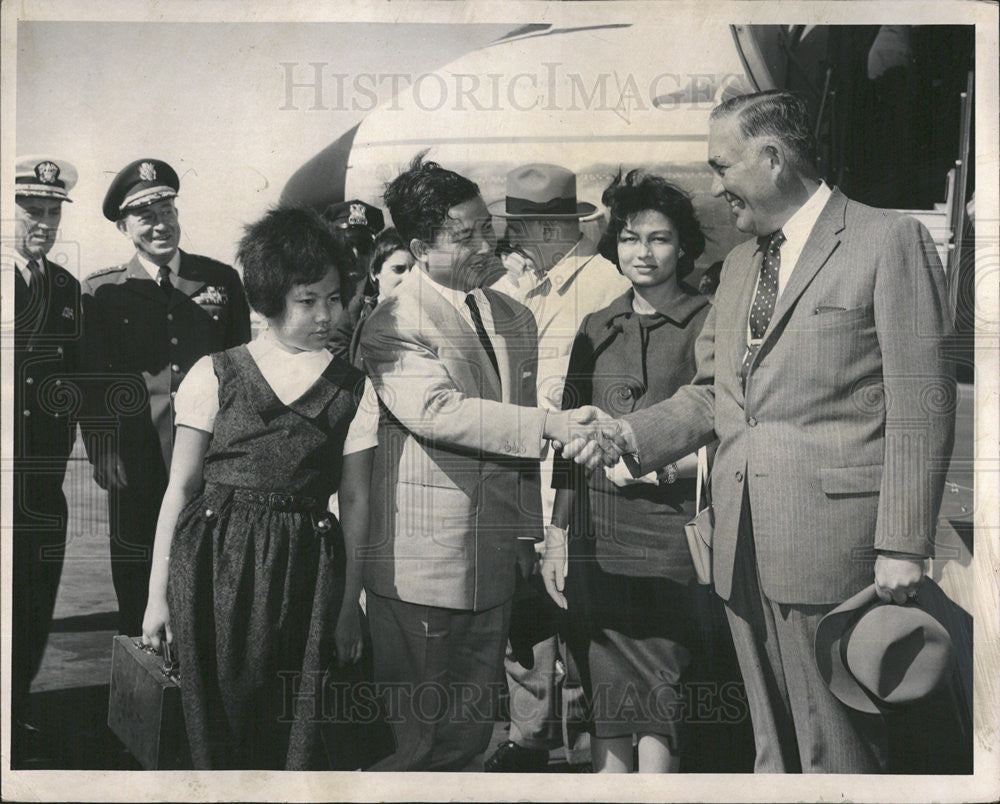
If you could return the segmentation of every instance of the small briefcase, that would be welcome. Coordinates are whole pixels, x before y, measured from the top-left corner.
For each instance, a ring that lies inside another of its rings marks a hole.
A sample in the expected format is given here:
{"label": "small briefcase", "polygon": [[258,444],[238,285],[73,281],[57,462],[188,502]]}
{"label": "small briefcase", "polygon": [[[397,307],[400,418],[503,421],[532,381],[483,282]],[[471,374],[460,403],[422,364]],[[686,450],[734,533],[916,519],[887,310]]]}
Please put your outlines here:
{"label": "small briefcase", "polygon": [[179,678],[176,666],[171,659],[168,645],[163,656],[143,645],[141,639],[119,635],[114,637],[109,701],[108,726],[145,770],[190,768],[190,761],[183,716]]}

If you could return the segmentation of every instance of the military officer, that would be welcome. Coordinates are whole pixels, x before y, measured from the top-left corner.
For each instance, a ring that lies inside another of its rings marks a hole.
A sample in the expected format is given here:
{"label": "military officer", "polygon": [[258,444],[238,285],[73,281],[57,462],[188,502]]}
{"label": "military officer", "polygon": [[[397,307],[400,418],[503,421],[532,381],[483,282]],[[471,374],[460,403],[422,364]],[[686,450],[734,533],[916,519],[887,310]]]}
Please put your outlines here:
{"label": "military officer", "polygon": [[99,380],[90,383],[86,440],[96,482],[109,492],[112,576],[118,600],[120,633],[139,635],[147,597],[152,544],[160,503],[167,484],[173,438],[173,397],[183,377],[201,356],[247,342],[250,337],[249,309],[239,275],[231,266],[179,250],[180,229],[175,201],[180,185],[175,169],[162,160],[147,158],[131,162],[113,179],[103,202],[103,213],[135,247],[136,253],[129,262],[92,273],[83,284],[86,366]]}
{"label": "military officer", "polygon": [[333,234],[337,243],[343,250],[342,258],[350,260],[348,275],[351,281],[349,286],[342,289],[345,310],[331,339],[329,349],[336,356],[353,361],[357,346],[355,333],[365,311],[369,313],[373,304],[372,299],[377,299],[377,292],[368,275],[368,271],[374,251],[375,238],[384,227],[384,215],[379,208],[357,199],[330,204],[322,214]]}
{"label": "military officer", "polygon": [[81,322],[79,282],[69,271],[46,257],[54,245],[64,203],[77,180],[76,168],[64,160],[41,155],[17,159],[15,183],[15,235],[13,252],[4,253],[4,266],[12,266],[14,275],[14,448],[12,661],[12,752],[16,766],[35,753],[30,744],[40,742],[27,712],[29,687],[41,661],[49,632],[65,553],[67,505],[62,489],[68,458],[74,442],[79,395],[74,387]]}

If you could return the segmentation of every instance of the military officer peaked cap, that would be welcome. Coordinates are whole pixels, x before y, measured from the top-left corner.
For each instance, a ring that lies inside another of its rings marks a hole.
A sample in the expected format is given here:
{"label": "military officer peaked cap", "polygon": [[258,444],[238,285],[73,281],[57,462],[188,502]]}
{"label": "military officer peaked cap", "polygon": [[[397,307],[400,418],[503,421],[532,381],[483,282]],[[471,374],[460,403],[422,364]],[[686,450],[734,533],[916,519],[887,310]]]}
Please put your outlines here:
{"label": "military officer peaked cap", "polygon": [[384,227],[384,215],[380,209],[357,199],[330,204],[324,212],[322,217],[334,228],[360,228],[367,229],[373,235],[377,235]]}
{"label": "military officer peaked cap", "polygon": [[76,168],[67,161],[44,155],[18,157],[16,164],[15,196],[23,196],[47,198],[71,202],[68,193],[76,184],[78,176]]}
{"label": "military officer peaked cap", "polygon": [[103,204],[103,214],[109,221],[117,222],[125,212],[147,205],[162,199],[176,197],[179,189],[179,177],[171,166],[162,160],[147,158],[134,161],[119,172],[112,182],[105,196]]}

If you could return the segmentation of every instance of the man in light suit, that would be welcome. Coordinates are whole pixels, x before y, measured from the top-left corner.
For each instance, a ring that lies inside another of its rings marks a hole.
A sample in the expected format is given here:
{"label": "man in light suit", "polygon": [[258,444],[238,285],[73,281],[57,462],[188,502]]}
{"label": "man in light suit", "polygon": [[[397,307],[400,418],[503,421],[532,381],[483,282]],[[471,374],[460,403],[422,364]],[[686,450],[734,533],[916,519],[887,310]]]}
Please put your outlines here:
{"label": "man in light suit", "polygon": [[525,574],[534,562],[534,544],[542,535],[538,465],[545,438],[567,441],[575,423],[590,420],[594,408],[567,413],[536,408],[537,332],[530,311],[503,294],[482,287],[499,272],[491,217],[474,182],[419,157],[386,188],[385,199],[394,223],[417,261],[390,298],[380,303],[362,327],[360,353],[380,399],[379,443],[373,467],[371,541],[364,559],[367,608],[373,639],[374,676],[384,693],[397,750],[372,770],[459,770],[488,746],[495,715],[488,703],[499,688],[517,564]]}
{"label": "man in light suit", "polygon": [[[806,106],[790,92],[770,92],[730,99],[711,112],[708,161],[716,175],[712,192],[729,200],[739,230],[758,237],[735,248],[724,261],[716,301],[697,345],[698,370],[693,382],[662,403],[624,418],[618,443],[639,474],[665,465],[718,435],[720,443],[712,473],[715,516],[713,567],[715,588],[725,601],[751,708],[759,772],[877,772],[885,769],[886,736],[882,718],[849,710],[833,697],[819,676],[812,651],[815,627],[826,612],[874,581],[880,597],[901,604],[914,594],[932,544],[954,430],[954,381],[941,347],[951,326],[944,275],[929,233],[913,218],[855,203],[819,180]],[[583,463],[601,458],[598,443],[577,441],[566,450]]]}

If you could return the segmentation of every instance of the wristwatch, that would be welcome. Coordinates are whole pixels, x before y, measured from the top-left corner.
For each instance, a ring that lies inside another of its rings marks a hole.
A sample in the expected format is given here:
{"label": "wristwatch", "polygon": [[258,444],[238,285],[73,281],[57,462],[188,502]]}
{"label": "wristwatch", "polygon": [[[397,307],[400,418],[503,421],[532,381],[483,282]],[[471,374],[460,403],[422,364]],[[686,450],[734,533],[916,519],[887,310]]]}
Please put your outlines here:
{"label": "wristwatch", "polygon": [[671,484],[675,483],[678,478],[678,468],[676,462],[671,462],[657,472],[657,480],[662,485]]}

